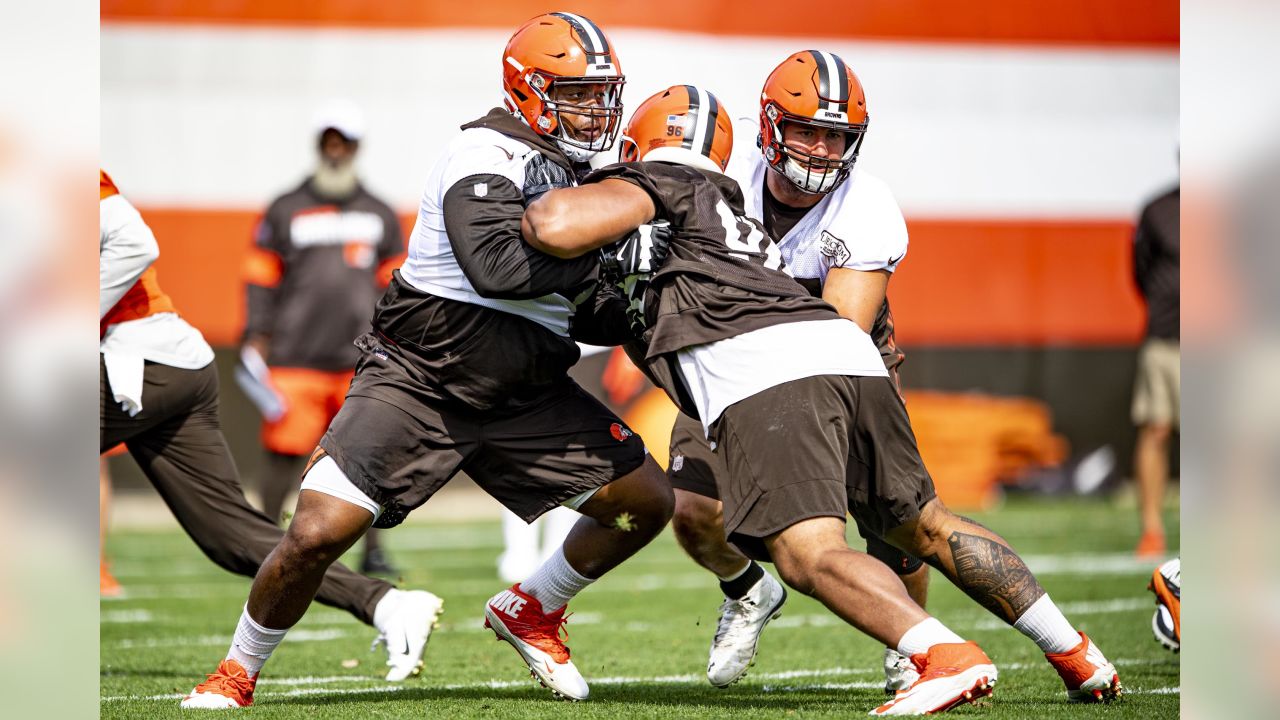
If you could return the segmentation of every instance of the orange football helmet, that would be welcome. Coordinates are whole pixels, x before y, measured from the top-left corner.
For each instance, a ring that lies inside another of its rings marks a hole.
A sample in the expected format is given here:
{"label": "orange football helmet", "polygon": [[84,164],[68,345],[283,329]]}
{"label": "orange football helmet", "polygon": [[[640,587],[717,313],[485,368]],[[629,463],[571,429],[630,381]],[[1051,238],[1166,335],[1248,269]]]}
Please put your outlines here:
{"label": "orange football helmet", "polygon": [[[586,161],[594,154],[611,148],[620,128],[623,109],[621,99],[625,78],[611,44],[600,28],[587,18],[568,12],[555,12],[538,16],[524,23],[512,36],[503,52],[503,86],[506,107],[520,117],[537,133],[551,137],[572,161]],[[575,136],[574,130],[562,121],[561,114],[574,114],[589,118],[599,118],[603,127],[595,137],[585,139]]]}
{"label": "orange football helmet", "polygon": [[620,159],[625,162],[642,160],[675,162],[722,173],[729,162],[733,143],[732,117],[711,92],[689,85],[676,85],[654,95],[644,101],[633,114],[623,134],[620,150]]}
{"label": "orange football helmet", "polygon": [[[869,121],[863,87],[851,68],[835,54],[816,50],[796,52],[774,69],[766,81],[761,96],[759,144],[767,163],[786,177],[801,190],[811,193],[828,193],[847,178],[856,161]],[[788,124],[799,124],[819,131],[835,129],[845,133],[845,148],[839,159],[813,155],[783,143],[783,128]]]}

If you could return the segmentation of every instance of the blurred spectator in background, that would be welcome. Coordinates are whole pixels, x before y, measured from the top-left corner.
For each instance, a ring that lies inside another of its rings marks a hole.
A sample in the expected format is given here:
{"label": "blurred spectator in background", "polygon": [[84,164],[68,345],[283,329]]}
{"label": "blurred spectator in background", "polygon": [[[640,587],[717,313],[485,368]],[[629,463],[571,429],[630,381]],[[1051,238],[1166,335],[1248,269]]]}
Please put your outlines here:
{"label": "blurred spectator in background", "polygon": [[[111,481],[107,460],[107,455],[103,453],[100,457],[100,528],[99,537],[100,559],[100,595],[104,598],[117,598],[122,596],[123,588],[111,572],[105,551],[105,539],[106,529],[109,523],[110,504],[112,492]],[[117,450],[123,451],[123,446],[117,446]]]}
{"label": "blurred spectator in background", "polygon": [[1133,250],[1135,279],[1147,305],[1148,317],[1145,340],[1140,350],[1132,408],[1132,419],[1139,429],[1134,459],[1142,532],[1136,551],[1140,557],[1160,557],[1167,551],[1162,513],[1169,471],[1169,448],[1172,434],[1180,425],[1180,187],[1175,187],[1152,201],[1144,208],[1135,235]]}
{"label": "blurred spectator in background", "polygon": [[[390,207],[361,186],[354,163],[364,131],[364,118],[359,108],[344,100],[325,104],[314,119],[319,165],[300,185],[272,202],[261,220],[246,267],[248,315],[241,358],[250,366],[268,365],[269,382],[280,401],[274,411],[265,409],[262,442],[267,454],[261,489],[265,514],[278,521],[287,495],[298,489],[303,466],[345,398],[359,354],[352,341],[367,330],[379,296],[403,258],[404,246],[400,223]],[[364,572],[395,574],[378,541],[378,532],[368,533],[361,568]]]}

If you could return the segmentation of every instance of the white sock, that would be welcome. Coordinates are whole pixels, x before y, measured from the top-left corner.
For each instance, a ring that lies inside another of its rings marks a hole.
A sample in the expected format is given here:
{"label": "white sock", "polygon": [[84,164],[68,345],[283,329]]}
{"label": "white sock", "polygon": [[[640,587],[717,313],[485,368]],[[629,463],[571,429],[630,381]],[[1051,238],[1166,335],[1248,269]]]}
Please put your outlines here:
{"label": "white sock", "polygon": [[551,613],[565,606],[570,600],[594,581],[581,575],[565,559],[563,548],[559,548],[527,579],[519,583],[520,589],[538,600],[544,612]]}
{"label": "white sock", "polygon": [[1046,593],[1022,614],[1014,624],[1015,628],[1034,641],[1044,653],[1059,653],[1069,651],[1081,642],[1080,636]]}
{"label": "white sock", "polygon": [[246,605],[238,623],[231,646],[226,657],[239,663],[251,677],[256,677],[267,660],[286,635],[287,630],[275,630],[266,628],[260,625],[249,616]]}
{"label": "white sock", "polygon": [[563,506],[559,506],[550,510],[538,519],[542,533],[539,561],[544,561],[562,546],[569,533],[582,515],[574,510]]}
{"label": "white sock", "polygon": [[927,652],[932,645],[947,643],[961,643],[965,641],[935,618],[930,617],[907,630],[899,641],[896,650],[909,658],[913,655]]}
{"label": "white sock", "polygon": [[382,633],[386,633],[386,626],[390,618],[398,609],[403,593],[404,592],[395,588],[390,588],[378,602],[375,608],[373,616],[373,626]]}

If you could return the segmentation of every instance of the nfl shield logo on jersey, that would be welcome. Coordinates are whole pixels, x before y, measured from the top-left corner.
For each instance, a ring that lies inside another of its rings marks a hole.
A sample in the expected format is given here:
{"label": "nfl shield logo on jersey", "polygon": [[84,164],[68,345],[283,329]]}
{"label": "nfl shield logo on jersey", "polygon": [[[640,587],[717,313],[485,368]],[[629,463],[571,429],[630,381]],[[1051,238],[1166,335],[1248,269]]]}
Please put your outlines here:
{"label": "nfl shield logo on jersey", "polygon": [[829,267],[842,267],[849,260],[851,253],[844,242],[827,231],[823,231],[820,240],[820,252],[822,256],[829,259]]}
{"label": "nfl shield logo on jersey", "polygon": [[488,186],[486,182],[473,184],[473,191],[475,196],[483,198],[483,197],[487,196],[488,190]]}

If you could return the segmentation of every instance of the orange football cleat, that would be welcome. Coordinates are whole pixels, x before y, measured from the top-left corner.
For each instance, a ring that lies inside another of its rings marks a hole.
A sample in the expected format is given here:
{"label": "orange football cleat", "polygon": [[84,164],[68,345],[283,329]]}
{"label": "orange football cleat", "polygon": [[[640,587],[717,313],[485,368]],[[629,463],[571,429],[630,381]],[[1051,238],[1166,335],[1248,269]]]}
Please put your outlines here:
{"label": "orange football cleat", "polygon": [[871,716],[932,714],[946,711],[991,695],[998,676],[996,667],[976,643],[970,641],[963,643],[942,643],[930,647],[927,652],[913,655],[911,661],[920,673],[919,679],[907,689],[898,691],[893,699],[870,712]]}
{"label": "orange football cleat", "polygon": [[213,674],[208,675],[206,681],[198,685],[181,702],[181,708],[212,709],[227,709],[252,706],[253,702],[253,694],[256,683],[256,676],[250,677],[246,671],[236,660],[224,659]]}
{"label": "orange football cleat", "polygon": [[1088,636],[1080,632],[1081,642],[1070,650],[1062,653],[1046,653],[1046,658],[1058,673],[1065,684],[1069,702],[1108,702],[1120,697],[1123,689],[1114,666],[1109,662]]}

